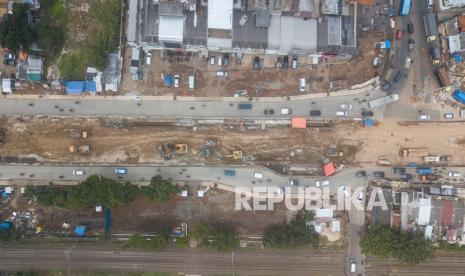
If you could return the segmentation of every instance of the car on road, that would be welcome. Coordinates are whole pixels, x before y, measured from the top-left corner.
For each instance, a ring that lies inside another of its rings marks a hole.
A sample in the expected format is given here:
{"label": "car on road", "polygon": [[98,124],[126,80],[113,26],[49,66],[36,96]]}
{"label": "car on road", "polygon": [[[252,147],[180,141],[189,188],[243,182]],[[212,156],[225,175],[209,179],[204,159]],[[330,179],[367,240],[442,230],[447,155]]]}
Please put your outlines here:
{"label": "car on road", "polygon": [[408,180],[413,179],[413,175],[411,174],[405,173],[401,173],[399,177],[401,178],[399,179]]}
{"label": "car on road", "polygon": [[76,176],[83,176],[85,173],[86,172],[82,169],[77,169],[73,170],[73,175]]}
{"label": "car on road", "polygon": [[457,171],[451,171],[448,173],[449,177],[460,177],[460,173]]}
{"label": "car on road", "polygon": [[454,114],[452,113],[445,113],[444,116],[445,119],[453,119],[454,118]]}
{"label": "car on road", "polygon": [[263,179],[263,174],[260,172],[258,172],[254,171],[252,175],[253,177],[254,178],[259,179]]}
{"label": "car on road", "polygon": [[352,105],[347,103],[344,103],[340,105],[340,109],[343,110],[350,110],[352,109]]}
{"label": "car on road", "polygon": [[412,58],[408,57],[406,57],[404,61],[404,68],[406,69],[410,69],[412,62],[413,64]]}
{"label": "car on road", "polygon": [[363,170],[361,171],[357,171],[355,174],[356,177],[365,177],[367,176],[367,172]]}
{"label": "car on road", "polygon": [[292,179],[288,181],[288,184],[291,186],[299,186],[299,181],[295,179]]}
{"label": "car on road", "polygon": [[234,176],[236,175],[236,171],[234,170],[224,170],[224,176]]}
{"label": "car on road", "polygon": [[407,29],[410,34],[413,34],[414,32],[414,26],[412,22],[409,22],[407,25]]}
{"label": "car on road", "polygon": [[361,203],[362,203],[364,196],[364,192],[362,192],[364,191],[360,192],[357,198],[358,202]]}
{"label": "car on road", "polygon": [[408,43],[408,47],[409,51],[413,50],[414,49],[415,41],[413,39],[409,39]]}
{"label": "car on road", "polygon": [[128,171],[127,168],[115,168],[114,171],[115,174],[118,175],[126,175]]}
{"label": "car on road", "polygon": [[253,64],[253,69],[256,70],[260,69],[260,59],[257,55],[254,59]]}
{"label": "car on road", "polygon": [[252,109],[252,107],[253,107],[251,103],[240,103],[239,102],[238,107],[239,110]]}
{"label": "car on road", "polygon": [[393,79],[396,83],[397,82],[401,79],[401,72],[399,71],[397,71]]}
{"label": "car on road", "polygon": [[397,30],[396,33],[396,38],[397,40],[401,40],[402,38],[402,31],[401,30]]}
{"label": "car on road", "polygon": [[406,169],[401,167],[394,167],[391,169],[393,173],[405,174],[406,173]]}
{"label": "car on road", "polygon": [[390,82],[387,81],[382,85],[381,90],[383,90],[385,92],[391,92],[392,88],[392,86]]}
{"label": "car on road", "polygon": [[179,87],[180,77],[180,75],[179,74],[175,74],[174,77],[174,87],[177,88]]}
{"label": "car on road", "polygon": [[274,110],[270,108],[268,108],[264,110],[264,115],[273,115],[274,114]]}
{"label": "car on road", "polygon": [[321,116],[321,111],[319,110],[311,110],[310,112],[310,116],[315,117]]}
{"label": "car on road", "polygon": [[329,180],[317,180],[315,184],[316,184],[317,187],[328,186],[329,186],[330,183]]}
{"label": "car on road", "polygon": [[379,178],[383,178],[385,177],[385,173],[382,171],[374,171],[372,174],[373,177]]}
{"label": "car on road", "polygon": [[363,117],[371,117],[375,114],[371,111],[362,111],[361,114]]}
{"label": "car on road", "polygon": [[421,114],[418,116],[418,120],[429,120],[431,119],[430,115],[426,114]]}
{"label": "car on road", "polygon": [[281,112],[280,110],[281,115],[287,115],[292,114],[292,109],[290,108],[281,108]]}
{"label": "car on road", "polygon": [[336,114],[337,117],[347,117],[348,115],[347,111],[337,111]]}

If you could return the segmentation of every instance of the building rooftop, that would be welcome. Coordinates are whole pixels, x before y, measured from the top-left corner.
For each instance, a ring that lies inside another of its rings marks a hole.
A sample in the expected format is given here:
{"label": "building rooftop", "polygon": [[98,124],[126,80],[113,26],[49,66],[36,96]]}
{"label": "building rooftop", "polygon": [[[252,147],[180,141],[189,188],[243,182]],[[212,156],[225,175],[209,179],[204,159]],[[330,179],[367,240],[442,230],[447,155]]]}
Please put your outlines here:
{"label": "building rooftop", "polygon": [[208,0],[208,29],[223,29],[230,30],[232,29],[233,7],[233,1],[217,0]]}
{"label": "building rooftop", "polygon": [[264,27],[269,27],[270,25],[270,13],[268,9],[262,8],[260,9],[258,9],[256,13],[256,26],[257,28]]}
{"label": "building rooftop", "polygon": [[128,19],[127,38],[128,42],[133,43],[137,43],[138,35],[137,37],[138,25],[138,5],[139,1],[137,0],[130,0],[129,3],[129,14]]}
{"label": "building rooftop", "polygon": [[181,17],[184,16],[182,3],[175,1],[164,1],[159,3],[159,5],[158,12],[159,16],[177,16]]}
{"label": "building rooftop", "polygon": [[[258,23],[258,14],[256,15],[251,11],[247,11],[243,12],[239,10],[235,9],[233,13],[234,17],[233,24],[233,47],[238,48],[267,49],[268,45],[268,28],[262,27],[257,27]],[[271,17],[268,12],[268,26],[271,21]],[[248,20],[244,20],[245,16]]]}
{"label": "building rooftop", "polygon": [[322,14],[331,15],[341,15],[342,11],[342,1],[340,0],[321,0],[321,12]]}
{"label": "building rooftop", "polygon": [[279,50],[284,53],[294,50],[313,51],[317,49],[317,21],[314,19],[305,20],[298,17],[276,15],[272,15],[270,28],[268,30],[268,48]]}

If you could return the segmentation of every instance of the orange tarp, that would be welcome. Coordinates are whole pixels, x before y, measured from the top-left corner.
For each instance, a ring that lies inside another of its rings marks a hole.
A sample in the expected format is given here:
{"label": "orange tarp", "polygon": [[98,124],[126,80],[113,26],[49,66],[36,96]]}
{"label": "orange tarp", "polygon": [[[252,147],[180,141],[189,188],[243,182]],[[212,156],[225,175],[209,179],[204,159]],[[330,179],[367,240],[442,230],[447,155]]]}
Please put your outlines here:
{"label": "orange tarp", "polygon": [[306,128],[307,126],[307,122],[306,118],[298,117],[293,117],[291,121],[292,123],[292,128]]}
{"label": "orange tarp", "polygon": [[324,165],[324,170],[325,176],[330,176],[334,174],[335,172],[334,164],[332,162]]}

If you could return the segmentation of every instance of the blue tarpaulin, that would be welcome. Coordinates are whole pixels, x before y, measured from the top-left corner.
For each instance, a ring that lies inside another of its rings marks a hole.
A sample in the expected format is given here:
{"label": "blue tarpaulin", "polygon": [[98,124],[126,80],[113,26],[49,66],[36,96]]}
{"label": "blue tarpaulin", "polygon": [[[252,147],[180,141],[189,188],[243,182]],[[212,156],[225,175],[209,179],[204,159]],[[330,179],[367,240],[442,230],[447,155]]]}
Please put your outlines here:
{"label": "blue tarpaulin", "polygon": [[8,221],[3,221],[5,222],[0,223],[0,229],[4,230],[8,230],[12,228],[12,223]]}
{"label": "blue tarpaulin", "polygon": [[80,237],[84,236],[86,230],[85,226],[79,225],[80,226],[76,226],[75,231],[74,231],[76,235]]}
{"label": "blue tarpaulin", "polygon": [[172,86],[173,80],[172,76],[170,75],[165,75],[164,78],[164,85],[168,87],[171,86]]}
{"label": "blue tarpaulin", "polygon": [[460,63],[462,60],[462,56],[458,54],[454,56],[454,58],[455,62]]}
{"label": "blue tarpaulin", "polygon": [[385,48],[388,49],[390,49],[391,43],[391,41],[389,40],[385,40],[384,45],[385,43]]}
{"label": "blue tarpaulin", "polygon": [[84,91],[91,92],[96,92],[96,83],[93,81],[86,81],[86,90]]}
{"label": "blue tarpaulin", "polygon": [[85,90],[86,85],[85,81],[67,81],[63,84],[65,85],[65,90],[66,94],[71,94],[78,95],[82,94]]}
{"label": "blue tarpaulin", "polygon": [[374,120],[373,120],[369,118],[365,118],[364,121],[364,126],[366,127],[370,127],[374,126]]}

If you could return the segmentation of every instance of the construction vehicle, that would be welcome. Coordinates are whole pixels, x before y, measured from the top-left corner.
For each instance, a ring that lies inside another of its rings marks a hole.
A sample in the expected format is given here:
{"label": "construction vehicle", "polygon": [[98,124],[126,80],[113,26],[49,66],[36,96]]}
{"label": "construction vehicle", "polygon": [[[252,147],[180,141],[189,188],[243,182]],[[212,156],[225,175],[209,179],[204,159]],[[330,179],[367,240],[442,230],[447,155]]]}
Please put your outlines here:
{"label": "construction vehicle", "polygon": [[89,153],[90,151],[90,145],[70,145],[69,148],[69,152],[72,153]]}
{"label": "construction vehicle", "polygon": [[88,131],[86,130],[72,129],[68,129],[68,136],[73,139],[79,139],[81,138],[86,139],[88,136]]}
{"label": "construction vehicle", "polygon": [[428,155],[428,153],[429,153],[427,148],[422,147],[420,148],[401,148],[399,152],[399,155],[402,157],[419,157]]}
{"label": "construction vehicle", "polygon": [[188,153],[188,145],[179,143],[177,144],[171,143],[167,143],[169,144],[161,145],[158,147],[160,156],[161,157],[166,160],[172,159],[171,158],[175,155],[183,155]]}
{"label": "construction vehicle", "polygon": [[242,159],[242,151],[232,151],[234,152],[230,155],[224,156],[228,158],[234,158],[232,159],[237,160]]}

